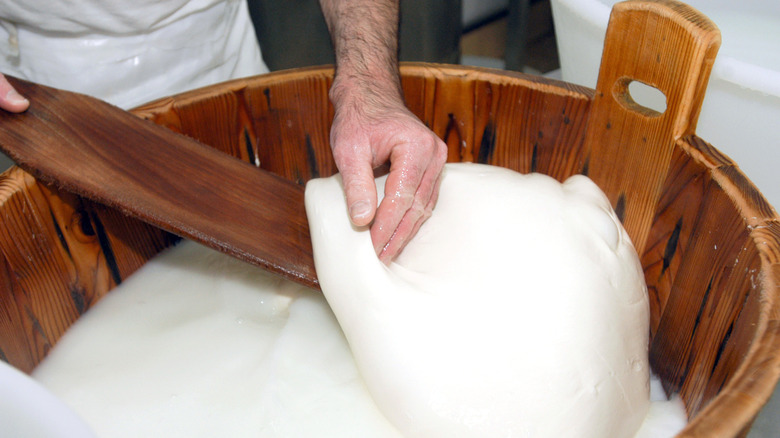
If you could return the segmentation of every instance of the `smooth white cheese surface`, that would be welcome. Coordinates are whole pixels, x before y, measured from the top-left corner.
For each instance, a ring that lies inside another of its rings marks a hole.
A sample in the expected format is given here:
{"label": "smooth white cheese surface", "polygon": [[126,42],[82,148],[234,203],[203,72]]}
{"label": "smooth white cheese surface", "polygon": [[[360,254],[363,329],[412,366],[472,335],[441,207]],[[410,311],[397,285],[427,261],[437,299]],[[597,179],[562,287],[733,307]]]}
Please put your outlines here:
{"label": "smooth white cheese surface", "polygon": [[[646,287],[636,252],[602,192],[585,176],[574,176],[562,184],[540,174],[523,175],[501,168],[472,164],[448,164],[443,175],[438,203],[433,214],[397,260],[388,267],[375,258],[368,230],[350,225],[339,175],[307,184],[306,199],[317,271],[322,289],[345,334],[360,371],[378,407],[408,437],[532,437],[629,437],[637,432],[649,408],[648,322],[649,314]],[[378,179],[378,192],[383,193],[383,179]]]}

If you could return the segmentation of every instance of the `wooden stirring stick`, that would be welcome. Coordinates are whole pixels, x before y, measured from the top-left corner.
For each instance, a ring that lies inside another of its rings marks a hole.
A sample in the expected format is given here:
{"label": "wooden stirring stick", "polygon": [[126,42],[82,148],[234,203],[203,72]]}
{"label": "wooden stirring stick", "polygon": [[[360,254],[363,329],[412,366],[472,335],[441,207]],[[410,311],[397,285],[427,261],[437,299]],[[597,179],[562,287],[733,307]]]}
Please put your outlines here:
{"label": "wooden stirring stick", "polygon": [[39,179],[121,211],[165,230],[196,241],[305,285],[318,288],[305,209],[303,188],[291,182],[94,98],[8,77],[13,86],[32,102],[30,108],[22,114],[13,114],[0,110],[0,148],[21,167]]}

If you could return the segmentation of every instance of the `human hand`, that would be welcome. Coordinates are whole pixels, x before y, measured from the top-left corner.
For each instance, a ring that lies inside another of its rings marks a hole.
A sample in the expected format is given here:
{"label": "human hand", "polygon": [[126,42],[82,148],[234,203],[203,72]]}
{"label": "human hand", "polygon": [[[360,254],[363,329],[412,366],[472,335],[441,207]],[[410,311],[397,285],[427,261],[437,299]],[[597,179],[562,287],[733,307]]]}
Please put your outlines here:
{"label": "human hand", "polygon": [[29,106],[29,101],[18,93],[10,84],[2,73],[0,73],[0,108],[10,112],[24,112]]}
{"label": "human hand", "polygon": [[[430,215],[438,196],[439,178],[447,156],[447,147],[440,139],[406,108],[403,102],[397,56],[399,4],[398,0],[319,0],[330,32],[336,57],[336,73],[329,93],[335,112],[330,141],[336,165],[341,173],[351,222],[358,226],[372,225],[370,231],[376,253],[384,263],[396,257]],[[377,196],[373,170],[388,162],[390,167],[382,203],[377,208]]]}
{"label": "human hand", "polygon": [[[405,107],[399,95],[390,97],[367,93],[351,93],[335,82],[331,94],[335,109],[335,115],[331,130],[331,145],[336,165],[341,173],[351,221],[357,226],[371,225],[370,231],[375,250],[381,260],[386,263],[395,258],[415,234],[424,221],[430,216],[438,195],[439,180],[447,155],[447,145]],[[388,162],[390,167],[381,204],[377,208],[377,194],[374,179],[374,169]]]}

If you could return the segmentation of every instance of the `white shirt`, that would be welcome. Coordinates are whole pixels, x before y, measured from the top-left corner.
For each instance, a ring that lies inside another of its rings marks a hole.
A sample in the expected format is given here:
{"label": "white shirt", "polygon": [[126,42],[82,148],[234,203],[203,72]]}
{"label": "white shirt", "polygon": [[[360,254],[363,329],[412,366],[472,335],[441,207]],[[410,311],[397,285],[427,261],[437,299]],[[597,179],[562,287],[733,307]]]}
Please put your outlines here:
{"label": "white shirt", "polygon": [[130,108],[159,97],[235,78],[268,72],[263,62],[245,0],[1,0],[0,5],[0,72],[56,87],[92,95],[124,108]]}

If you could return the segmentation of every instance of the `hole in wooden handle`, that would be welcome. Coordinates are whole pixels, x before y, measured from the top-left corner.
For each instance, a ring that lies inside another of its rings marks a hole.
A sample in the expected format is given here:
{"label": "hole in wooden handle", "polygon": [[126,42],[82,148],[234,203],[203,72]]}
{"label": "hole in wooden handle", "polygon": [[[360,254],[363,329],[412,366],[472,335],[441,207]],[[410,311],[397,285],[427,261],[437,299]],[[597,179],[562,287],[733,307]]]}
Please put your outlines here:
{"label": "hole in wooden handle", "polygon": [[613,94],[616,100],[629,110],[635,111],[650,117],[657,117],[661,115],[665,112],[667,106],[666,97],[662,91],[655,87],[634,79],[623,77],[616,82]]}

